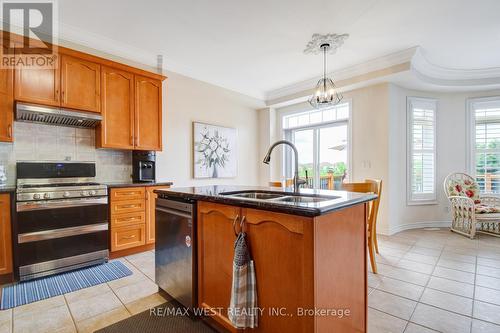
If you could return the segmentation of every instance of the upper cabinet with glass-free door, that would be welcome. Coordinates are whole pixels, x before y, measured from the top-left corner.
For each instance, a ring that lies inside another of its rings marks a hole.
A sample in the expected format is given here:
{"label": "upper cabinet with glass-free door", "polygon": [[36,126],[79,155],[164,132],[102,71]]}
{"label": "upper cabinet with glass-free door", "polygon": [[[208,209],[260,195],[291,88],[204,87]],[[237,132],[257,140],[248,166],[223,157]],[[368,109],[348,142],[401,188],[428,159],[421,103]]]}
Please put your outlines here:
{"label": "upper cabinet with glass-free door", "polygon": [[59,54],[59,62],[57,68],[25,68],[21,66],[15,69],[14,99],[23,102],[52,106],[61,106],[67,108],[95,112],[100,112],[100,64],[70,56]]}
{"label": "upper cabinet with glass-free door", "polygon": [[11,69],[0,69],[0,142],[13,142],[13,91],[13,73]]}
{"label": "upper cabinet with glass-free door", "polygon": [[101,73],[101,83],[102,87],[101,100],[101,104],[103,120],[101,122],[96,131],[96,143],[99,148],[134,149],[134,75],[128,72],[108,67],[103,66]]}
{"label": "upper cabinet with glass-free door", "polygon": [[63,107],[95,112],[100,112],[100,65],[96,63],[77,58],[71,56],[63,55],[61,58],[61,106]]}
{"label": "upper cabinet with glass-free door", "polygon": [[54,68],[31,68],[20,66],[18,66],[15,70],[14,99],[18,101],[51,106],[60,106],[60,63]]}
{"label": "upper cabinet with glass-free door", "polygon": [[162,81],[135,75],[135,148],[141,150],[162,150]]}

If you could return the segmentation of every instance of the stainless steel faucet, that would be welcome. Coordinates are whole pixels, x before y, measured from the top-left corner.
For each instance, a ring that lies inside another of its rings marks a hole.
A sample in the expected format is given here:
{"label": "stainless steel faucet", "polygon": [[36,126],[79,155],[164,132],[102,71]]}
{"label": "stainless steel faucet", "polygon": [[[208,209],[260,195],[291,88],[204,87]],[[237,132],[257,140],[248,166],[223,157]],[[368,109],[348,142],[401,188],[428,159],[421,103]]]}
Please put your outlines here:
{"label": "stainless steel faucet", "polygon": [[281,140],[272,144],[268,150],[266,155],[264,158],[263,163],[268,164],[270,164],[269,163],[271,159],[271,154],[274,148],[279,145],[282,144],[290,146],[294,152],[294,162],[295,166],[293,182],[294,188],[294,192],[299,192],[299,186],[306,183],[305,179],[304,181],[299,179],[298,160],[298,151],[296,147],[292,142],[285,140]]}

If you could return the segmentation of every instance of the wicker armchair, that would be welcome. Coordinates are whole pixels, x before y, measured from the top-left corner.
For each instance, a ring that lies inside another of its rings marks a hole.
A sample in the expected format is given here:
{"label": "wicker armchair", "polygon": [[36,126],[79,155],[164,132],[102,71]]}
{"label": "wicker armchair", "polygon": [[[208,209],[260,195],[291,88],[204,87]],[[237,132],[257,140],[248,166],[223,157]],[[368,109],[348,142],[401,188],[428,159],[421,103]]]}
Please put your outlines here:
{"label": "wicker armchair", "polygon": [[472,240],[477,232],[489,234],[495,236],[500,237],[500,197],[490,196],[479,196],[479,187],[472,176],[462,173],[452,173],[445,178],[444,185],[444,190],[450,202],[451,207],[452,221],[451,231],[470,237]]}

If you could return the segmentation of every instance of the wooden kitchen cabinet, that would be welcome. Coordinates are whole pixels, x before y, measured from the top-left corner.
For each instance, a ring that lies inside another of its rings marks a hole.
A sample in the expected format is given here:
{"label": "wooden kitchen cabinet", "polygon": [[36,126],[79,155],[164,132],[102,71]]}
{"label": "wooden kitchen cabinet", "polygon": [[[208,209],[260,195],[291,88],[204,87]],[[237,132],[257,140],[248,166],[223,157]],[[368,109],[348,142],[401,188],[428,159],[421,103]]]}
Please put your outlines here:
{"label": "wooden kitchen cabinet", "polygon": [[101,70],[101,84],[102,88],[101,97],[101,112],[103,119],[96,130],[96,144],[98,148],[134,149],[134,75],[130,73],[112,68],[103,66]]}
{"label": "wooden kitchen cabinet", "polygon": [[[235,234],[232,227],[235,220],[236,232],[240,231],[240,221],[244,218],[243,228],[246,233],[250,251],[255,264],[258,306],[265,311],[258,317],[258,328],[241,330],[247,332],[286,332],[295,333],[324,332],[366,332],[367,295],[366,278],[366,231],[365,208],[362,204],[314,217],[308,217],[199,201],[198,206],[198,306],[215,311],[220,308],[227,309],[230,301]],[[309,310],[320,309],[348,309],[350,314],[341,318],[329,316],[299,315],[301,309]],[[227,311],[210,317],[231,332],[237,331],[228,320]],[[270,314],[269,309],[282,310],[282,315]]]}
{"label": "wooden kitchen cabinet", "polygon": [[312,219],[305,217],[252,209],[242,209],[241,215],[245,218],[243,227],[248,236],[247,240],[251,250],[251,254],[256,266],[256,277],[258,293],[258,306],[267,309],[273,309],[285,308],[294,316],[276,316],[269,318],[268,313],[264,313],[259,319],[259,327],[250,331],[255,332],[310,332],[311,323],[296,315],[298,308],[314,308],[313,301],[314,290],[312,282],[313,270]]}
{"label": "wooden kitchen cabinet", "polygon": [[135,149],[142,150],[162,150],[162,82],[158,80],[136,75],[135,78],[135,123],[134,127],[135,135]]}
{"label": "wooden kitchen cabinet", "polygon": [[138,150],[162,150],[162,85],[161,81],[110,68],[103,67],[101,77],[102,89],[101,100],[103,120],[98,128],[96,138],[96,146],[100,148],[133,149]]}
{"label": "wooden kitchen cabinet", "polygon": [[111,245],[112,251],[118,251],[140,246],[145,244],[145,224],[134,224],[121,227],[113,228],[111,232]]}
{"label": "wooden kitchen cabinet", "polygon": [[[10,122],[11,114],[1,112],[5,109],[14,110],[13,101],[78,110],[102,113],[103,119],[97,129],[96,138],[96,148],[162,151],[162,82],[166,77],[160,74],[147,71],[85,53],[59,46],[55,54],[58,67],[51,69],[38,69],[34,66],[27,68],[19,67],[14,70],[0,73],[0,80],[5,80],[5,76],[11,75],[11,92],[7,95],[1,90],[6,87],[0,87],[0,141],[12,141]],[[7,39],[14,43],[24,43],[23,36],[9,33]],[[35,39],[29,43],[38,43]]]}
{"label": "wooden kitchen cabinet", "polygon": [[95,112],[100,112],[100,64],[70,56],[59,54],[59,65],[54,69],[17,68],[15,72],[14,99],[18,101],[59,107],[60,106],[67,108]]}
{"label": "wooden kitchen cabinet", "polygon": [[[235,233],[232,226],[235,220],[236,231],[240,230],[240,219],[244,217],[243,227],[248,236],[252,257],[257,266],[258,306],[262,308],[287,308],[287,311],[296,311],[297,307],[309,308],[313,301],[313,287],[307,275],[312,275],[312,250],[310,241],[312,234],[310,219],[302,217],[257,210],[204,202],[198,204],[198,237],[199,307],[215,309],[220,307],[226,309],[229,305],[232,279]],[[302,318],[283,316],[268,320],[265,314],[259,320],[259,327],[250,331],[255,332],[308,332],[308,326]],[[236,331],[225,313],[215,318],[217,322],[232,331]]]}
{"label": "wooden kitchen cabinet", "polygon": [[0,194],[0,275],[12,273],[12,250],[11,229],[10,206],[10,194]]}
{"label": "wooden kitchen cabinet", "polygon": [[[233,230],[233,222],[240,217],[241,211],[239,207],[218,204],[206,202],[198,202],[198,218],[197,222],[198,250],[198,306],[207,309],[215,311],[215,315],[211,318],[228,330],[232,332],[238,332],[229,321],[227,314],[231,295],[232,274],[233,262],[235,234]],[[217,310],[220,308],[225,309],[220,312]]]}
{"label": "wooden kitchen cabinet", "polygon": [[13,124],[14,120],[13,101],[13,69],[0,69],[0,142],[13,142]]}
{"label": "wooden kitchen cabinet", "polygon": [[120,200],[127,200],[144,199],[145,197],[145,188],[143,187],[131,187],[127,188],[121,188],[111,189],[110,196],[111,202],[112,202]]}
{"label": "wooden kitchen cabinet", "polygon": [[127,249],[132,250],[137,247],[138,252],[144,251],[144,245],[152,246],[155,242],[155,200],[157,196],[153,191],[157,189],[167,188],[170,186],[134,186],[136,187],[118,188],[112,188],[110,191],[110,216],[111,252],[121,251]]}
{"label": "wooden kitchen cabinet", "polygon": [[53,106],[60,106],[60,62],[56,69],[44,69],[26,68],[20,67],[15,69],[14,99],[23,102]]}
{"label": "wooden kitchen cabinet", "polygon": [[145,202],[144,197],[143,199],[131,200],[121,201],[117,201],[113,202],[112,200],[110,207],[112,216],[114,215],[112,214],[124,214],[136,212],[144,212],[145,208]]}
{"label": "wooden kitchen cabinet", "polygon": [[62,55],[60,64],[61,68],[61,106],[67,108],[96,112],[100,112],[100,89],[101,77],[99,64],[74,57],[66,55]]}

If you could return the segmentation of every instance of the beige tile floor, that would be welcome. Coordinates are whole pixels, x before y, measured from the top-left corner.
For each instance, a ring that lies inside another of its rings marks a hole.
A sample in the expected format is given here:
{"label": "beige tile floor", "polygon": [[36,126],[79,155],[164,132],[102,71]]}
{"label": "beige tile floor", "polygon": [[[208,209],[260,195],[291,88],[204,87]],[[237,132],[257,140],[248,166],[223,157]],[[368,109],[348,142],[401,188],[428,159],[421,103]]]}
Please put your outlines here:
{"label": "beige tile floor", "polygon": [[[444,229],[430,230],[421,229],[402,232],[393,236],[379,236],[380,253],[377,257],[379,275],[369,273],[369,311],[368,315],[369,333],[414,333],[439,332],[500,333],[500,238],[479,235],[478,239],[470,240]],[[166,301],[157,292],[158,288],[154,283],[154,252],[150,251],[119,259],[133,271],[133,275],[104,284],[5,311],[0,311],[0,333],[23,332],[91,332]]]}
{"label": "beige tile floor", "polygon": [[391,236],[379,236],[380,255],[376,258],[378,265],[379,274],[369,273],[369,311],[368,315],[369,333],[422,333],[426,332],[475,333],[500,333],[500,239],[482,234],[475,241],[453,233],[446,229],[430,230],[420,229],[407,231]]}
{"label": "beige tile floor", "polygon": [[122,261],[133,273],[131,276],[74,292],[0,312],[0,333],[24,332],[28,333],[91,332],[126,318],[130,316],[165,302],[164,298],[158,294],[158,288],[154,281],[154,251],[148,251],[116,260]]}

